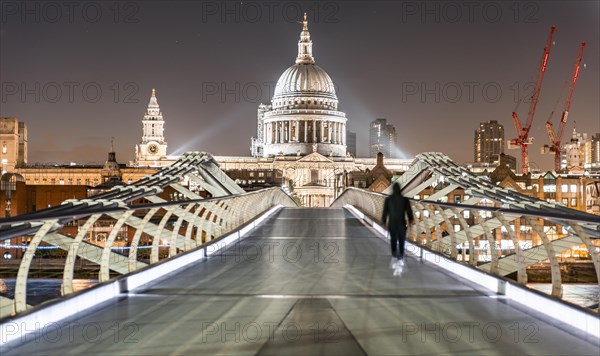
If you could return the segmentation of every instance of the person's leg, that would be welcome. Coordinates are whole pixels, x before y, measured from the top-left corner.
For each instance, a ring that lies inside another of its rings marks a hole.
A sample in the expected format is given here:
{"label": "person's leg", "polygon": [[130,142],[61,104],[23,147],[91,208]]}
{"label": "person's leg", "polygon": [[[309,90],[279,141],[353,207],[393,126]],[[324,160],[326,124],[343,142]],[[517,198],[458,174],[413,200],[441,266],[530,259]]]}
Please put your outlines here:
{"label": "person's leg", "polygon": [[390,235],[391,249],[392,257],[397,257],[397,252],[398,236],[396,231],[393,230],[395,229],[390,229],[389,231]]}
{"label": "person's leg", "polygon": [[406,226],[401,226],[399,230],[398,238],[399,242],[399,259],[403,258],[405,254],[405,250],[406,230],[407,230]]}
{"label": "person's leg", "polygon": [[396,268],[397,262],[398,264],[397,252],[398,236],[396,232],[391,229],[387,231],[390,235],[390,239],[391,251],[392,257],[390,263],[390,268]]}

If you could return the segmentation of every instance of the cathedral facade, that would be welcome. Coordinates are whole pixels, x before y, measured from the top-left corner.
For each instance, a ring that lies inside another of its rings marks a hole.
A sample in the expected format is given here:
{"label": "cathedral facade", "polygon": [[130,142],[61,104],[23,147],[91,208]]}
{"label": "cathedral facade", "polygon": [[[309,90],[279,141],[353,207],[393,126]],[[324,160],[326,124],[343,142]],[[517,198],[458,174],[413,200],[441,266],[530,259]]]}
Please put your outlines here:
{"label": "cathedral facade", "polygon": [[305,13],[300,39],[298,43],[298,53],[294,64],[285,70],[277,82],[271,104],[267,105],[261,104],[258,110],[257,136],[252,138],[251,145],[251,153],[253,157],[293,156],[305,156],[314,152],[331,157],[346,157],[346,126],[347,120],[344,113],[338,110],[338,100],[332,79],[322,68],[315,64],[315,60],[312,53],[312,44]]}

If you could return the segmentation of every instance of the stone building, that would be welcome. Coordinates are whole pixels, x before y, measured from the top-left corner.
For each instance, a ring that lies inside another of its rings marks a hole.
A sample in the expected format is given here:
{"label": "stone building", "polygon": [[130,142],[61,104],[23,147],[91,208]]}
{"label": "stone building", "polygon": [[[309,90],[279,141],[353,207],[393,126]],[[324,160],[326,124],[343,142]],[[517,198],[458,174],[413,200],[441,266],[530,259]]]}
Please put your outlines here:
{"label": "stone building", "polygon": [[2,173],[13,172],[15,167],[27,164],[28,154],[28,147],[27,128],[26,124],[13,117],[2,117],[0,120],[0,170]]}

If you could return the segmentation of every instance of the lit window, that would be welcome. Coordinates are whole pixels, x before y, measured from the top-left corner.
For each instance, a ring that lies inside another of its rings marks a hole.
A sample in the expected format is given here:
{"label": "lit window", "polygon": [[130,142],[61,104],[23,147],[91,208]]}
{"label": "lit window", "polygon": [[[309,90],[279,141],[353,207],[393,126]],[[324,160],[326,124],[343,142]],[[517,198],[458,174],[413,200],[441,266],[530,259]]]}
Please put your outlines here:
{"label": "lit window", "polygon": [[561,188],[561,192],[564,193],[568,193],[568,184],[562,184]]}
{"label": "lit window", "polygon": [[7,148],[6,144],[3,144],[2,149],[2,153],[5,154],[7,153]]}
{"label": "lit window", "polygon": [[577,185],[575,184],[571,184],[570,187],[570,192],[572,193],[576,193],[577,191]]}

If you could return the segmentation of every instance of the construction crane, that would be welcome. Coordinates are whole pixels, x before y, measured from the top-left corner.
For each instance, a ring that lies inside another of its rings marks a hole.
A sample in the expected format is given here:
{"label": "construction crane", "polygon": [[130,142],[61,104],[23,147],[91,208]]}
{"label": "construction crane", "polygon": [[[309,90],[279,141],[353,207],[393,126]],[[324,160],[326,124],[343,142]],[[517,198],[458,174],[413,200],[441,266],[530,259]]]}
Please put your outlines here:
{"label": "construction crane", "polygon": [[582,42],[577,57],[574,64],[570,85],[560,123],[558,130],[555,136],[553,126],[550,120],[552,116],[553,111],[550,118],[546,123],[546,127],[550,141],[550,145],[544,145],[542,149],[542,154],[547,154],[554,153],[555,157],[555,171],[558,172],[561,168],[561,156],[562,148],[561,144],[564,131],[568,117],[572,100],[572,98],[580,70],[580,65],[586,43]]}
{"label": "construction crane", "polygon": [[550,32],[544,51],[540,65],[540,69],[538,75],[533,93],[531,97],[531,102],[526,122],[524,126],[522,125],[517,113],[513,111],[512,116],[518,136],[516,139],[510,140],[508,142],[508,149],[521,149],[522,163],[522,173],[528,173],[529,171],[528,145],[533,144],[533,138],[528,136],[530,131],[539,97],[544,76],[547,66],[551,48],[553,36],[557,28],[554,25],[550,30]]}

